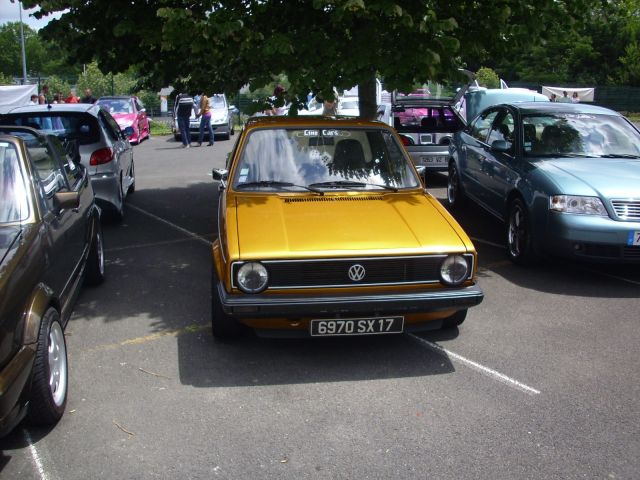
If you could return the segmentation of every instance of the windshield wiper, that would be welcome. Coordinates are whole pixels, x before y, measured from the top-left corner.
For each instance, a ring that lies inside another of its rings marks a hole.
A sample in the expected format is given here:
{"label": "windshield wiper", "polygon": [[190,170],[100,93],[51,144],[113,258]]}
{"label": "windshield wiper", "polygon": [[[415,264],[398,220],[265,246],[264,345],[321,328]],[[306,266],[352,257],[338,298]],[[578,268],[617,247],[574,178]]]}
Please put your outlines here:
{"label": "windshield wiper", "polygon": [[604,155],[600,155],[597,157],[604,158],[623,158],[636,159],[640,158],[640,156],[631,154],[602,154]]}
{"label": "windshield wiper", "polygon": [[346,181],[329,181],[323,182],[314,183],[307,186],[310,188],[318,187],[323,188],[343,188],[347,187],[362,188],[369,186],[372,186],[381,188],[395,192],[397,192],[398,188],[386,185],[380,184],[362,182]]}
{"label": "windshield wiper", "polygon": [[324,192],[313,188],[310,186],[297,185],[293,183],[289,182],[270,180],[263,180],[261,181],[256,181],[238,184],[235,188],[237,189],[241,189],[249,187],[295,187],[300,188],[317,193],[324,196]]}

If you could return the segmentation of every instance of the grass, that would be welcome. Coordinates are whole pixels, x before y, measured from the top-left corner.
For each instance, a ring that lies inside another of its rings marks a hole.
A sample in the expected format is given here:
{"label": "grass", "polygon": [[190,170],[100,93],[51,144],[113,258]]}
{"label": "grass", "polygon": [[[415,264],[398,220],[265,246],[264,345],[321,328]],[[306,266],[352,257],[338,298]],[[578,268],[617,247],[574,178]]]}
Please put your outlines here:
{"label": "grass", "polygon": [[622,114],[632,122],[640,122],[640,112],[621,112]]}
{"label": "grass", "polygon": [[167,135],[171,135],[172,131],[170,125],[162,120],[157,120],[152,121],[150,126],[151,134],[158,136]]}

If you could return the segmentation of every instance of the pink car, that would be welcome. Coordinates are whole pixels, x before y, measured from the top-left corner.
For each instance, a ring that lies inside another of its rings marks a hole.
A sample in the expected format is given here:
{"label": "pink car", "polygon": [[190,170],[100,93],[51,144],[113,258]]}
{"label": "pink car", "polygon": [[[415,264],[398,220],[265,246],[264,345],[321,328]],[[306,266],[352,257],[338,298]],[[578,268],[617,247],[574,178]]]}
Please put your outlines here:
{"label": "pink car", "polygon": [[117,122],[121,130],[129,127],[133,127],[133,134],[129,136],[129,142],[138,144],[144,139],[150,137],[150,129],[149,120],[146,113],[146,110],[140,101],[137,96],[108,96],[99,98],[96,103],[98,105],[109,112]]}

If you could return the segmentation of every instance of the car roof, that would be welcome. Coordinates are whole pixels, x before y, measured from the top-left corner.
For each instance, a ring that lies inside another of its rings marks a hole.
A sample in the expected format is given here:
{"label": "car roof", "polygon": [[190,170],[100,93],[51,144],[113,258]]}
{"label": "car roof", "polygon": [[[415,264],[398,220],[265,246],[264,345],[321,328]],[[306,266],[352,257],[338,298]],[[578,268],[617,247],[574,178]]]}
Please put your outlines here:
{"label": "car roof", "polygon": [[137,97],[132,95],[130,96],[123,95],[121,96],[105,96],[99,97],[97,101],[104,100],[129,100],[133,98],[137,98]]}
{"label": "car roof", "polygon": [[617,112],[604,107],[589,104],[579,103],[542,102],[506,102],[502,105],[507,105],[520,111],[521,114],[544,113],[574,113],[597,114],[611,115],[618,116],[623,116]]}
{"label": "car roof", "polygon": [[46,136],[42,132],[38,130],[31,127],[24,126],[0,125],[0,135],[7,136],[12,136],[11,132],[23,132],[32,134],[36,136],[41,137]]}
{"label": "car roof", "polygon": [[289,127],[296,128],[315,128],[319,127],[332,128],[359,127],[385,128],[390,129],[387,124],[374,120],[367,120],[357,117],[350,117],[311,115],[305,115],[303,116],[262,116],[250,117],[246,123],[246,128],[263,128],[267,127],[276,128],[285,128]]}
{"label": "car roof", "polygon": [[59,113],[68,112],[81,112],[79,113],[89,112],[93,109],[99,109],[100,107],[93,104],[83,103],[65,103],[63,104],[26,105],[26,106],[16,107],[2,113],[6,114],[27,113],[42,113],[61,112]]}

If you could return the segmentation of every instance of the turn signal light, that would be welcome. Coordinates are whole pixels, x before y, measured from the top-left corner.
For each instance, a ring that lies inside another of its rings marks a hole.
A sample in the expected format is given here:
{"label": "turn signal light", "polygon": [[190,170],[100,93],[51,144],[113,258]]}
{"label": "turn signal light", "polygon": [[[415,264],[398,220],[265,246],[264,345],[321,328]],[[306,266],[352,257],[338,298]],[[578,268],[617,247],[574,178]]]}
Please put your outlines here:
{"label": "turn signal light", "polygon": [[90,158],[90,165],[94,166],[108,163],[113,160],[113,149],[106,147],[97,150],[93,152]]}

